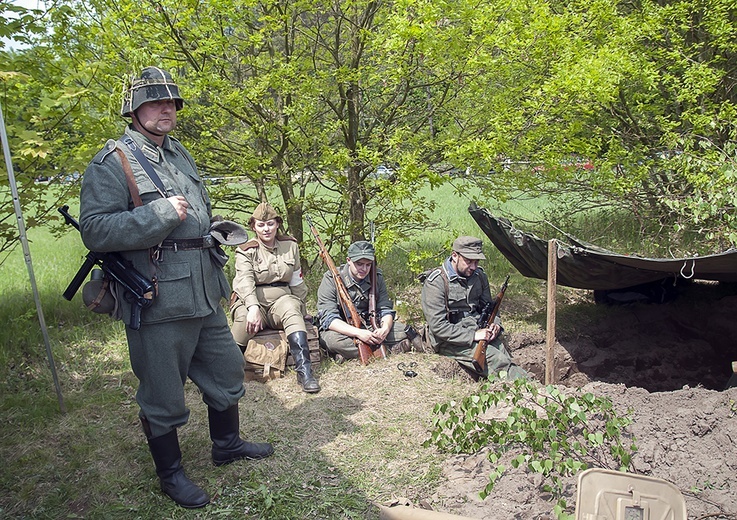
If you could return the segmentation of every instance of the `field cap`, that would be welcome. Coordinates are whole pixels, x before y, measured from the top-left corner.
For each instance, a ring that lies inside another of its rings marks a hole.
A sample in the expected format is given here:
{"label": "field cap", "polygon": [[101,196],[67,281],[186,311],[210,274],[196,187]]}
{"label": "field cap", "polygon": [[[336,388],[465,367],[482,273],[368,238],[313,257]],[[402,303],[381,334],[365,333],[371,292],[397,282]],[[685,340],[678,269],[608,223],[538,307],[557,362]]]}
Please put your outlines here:
{"label": "field cap", "polygon": [[468,236],[459,236],[453,243],[452,250],[464,257],[470,260],[481,260],[486,258],[482,251],[482,241],[476,237]]}
{"label": "field cap", "polygon": [[184,101],[180,95],[178,86],[173,80],[171,75],[167,72],[157,67],[150,66],[143,69],[139,77],[131,79],[129,85],[123,95],[123,101],[121,111],[121,116],[128,117],[143,104],[150,101],[167,100],[174,100],[177,111],[182,109]]}
{"label": "field cap", "polygon": [[267,202],[262,202],[257,206],[252,215],[251,219],[253,220],[266,221],[280,218],[278,214],[274,208]]}
{"label": "field cap", "polygon": [[367,259],[373,261],[375,258],[375,250],[372,244],[367,241],[356,241],[349,246],[347,255],[350,260],[354,262],[363,259]]}

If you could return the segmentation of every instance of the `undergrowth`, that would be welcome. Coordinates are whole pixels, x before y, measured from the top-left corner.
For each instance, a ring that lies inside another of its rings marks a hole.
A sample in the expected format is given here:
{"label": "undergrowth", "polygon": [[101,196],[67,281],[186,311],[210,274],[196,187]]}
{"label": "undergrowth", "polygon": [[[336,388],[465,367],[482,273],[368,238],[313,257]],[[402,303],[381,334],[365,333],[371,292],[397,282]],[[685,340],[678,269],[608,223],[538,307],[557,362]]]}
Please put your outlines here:
{"label": "undergrowth", "polygon": [[451,401],[435,405],[431,434],[424,446],[434,445],[443,451],[457,453],[476,453],[488,446],[488,459],[493,465],[488,484],[479,494],[482,499],[489,495],[508,470],[505,461],[514,468],[523,467],[529,471],[543,476],[543,491],[550,493],[555,502],[553,513],[560,519],[573,519],[566,511],[568,505],[564,497],[564,477],[569,477],[592,466],[623,471],[631,468],[632,457],[637,450],[634,437],[627,434],[626,428],[631,422],[631,410],[621,416],[614,410],[611,400],[586,393],[579,395],[565,395],[557,387],[550,385],[541,388],[535,382],[527,380],[506,381],[503,371],[500,378],[484,383],[477,392],[459,402]]}

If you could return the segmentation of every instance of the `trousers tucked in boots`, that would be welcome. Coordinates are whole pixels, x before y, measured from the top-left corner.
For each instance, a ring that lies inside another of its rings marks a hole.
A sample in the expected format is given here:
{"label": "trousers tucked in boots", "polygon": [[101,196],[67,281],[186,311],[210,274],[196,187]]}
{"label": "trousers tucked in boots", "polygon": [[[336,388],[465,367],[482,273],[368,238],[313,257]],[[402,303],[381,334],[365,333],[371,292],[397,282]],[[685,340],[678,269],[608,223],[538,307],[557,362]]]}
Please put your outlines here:
{"label": "trousers tucked in boots", "polygon": [[[181,464],[181,454],[176,428],[165,435],[148,439],[148,445],[154,461],[157,474],[159,478],[162,491],[180,506],[187,508],[199,508],[209,504],[210,498],[206,492],[194,483],[187,477]],[[144,419],[142,419],[145,431],[147,426]]]}
{"label": "trousers tucked in boots", "polygon": [[306,393],[316,393],[320,391],[319,384],[312,374],[311,361],[306,331],[298,331],[290,334],[287,337],[291,354],[294,360],[298,383]]}
{"label": "trousers tucked in boots", "polygon": [[219,466],[243,459],[254,460],[266,458],[274,453],[274,447],[269,443],[253,443],[244,441],[240,438],[239,429],[239,412],[237,404],[221,412],[216,411],[213,407],[208,407],[208,412],[210,436],[213,443],[212,450],[212,457],[214,465]]}

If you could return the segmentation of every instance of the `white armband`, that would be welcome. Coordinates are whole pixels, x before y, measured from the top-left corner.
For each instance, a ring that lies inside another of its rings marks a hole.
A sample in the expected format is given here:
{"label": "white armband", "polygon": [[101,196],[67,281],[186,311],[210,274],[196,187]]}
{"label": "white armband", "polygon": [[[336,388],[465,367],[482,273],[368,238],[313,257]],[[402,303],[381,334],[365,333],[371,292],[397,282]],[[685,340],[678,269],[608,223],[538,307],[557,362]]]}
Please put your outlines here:
{"label": "white armband", "polygon": [[298,270],[294,271],[288,285],[291,287],[299,285],[303,283],[303,277],[302,272],[300,267]]}

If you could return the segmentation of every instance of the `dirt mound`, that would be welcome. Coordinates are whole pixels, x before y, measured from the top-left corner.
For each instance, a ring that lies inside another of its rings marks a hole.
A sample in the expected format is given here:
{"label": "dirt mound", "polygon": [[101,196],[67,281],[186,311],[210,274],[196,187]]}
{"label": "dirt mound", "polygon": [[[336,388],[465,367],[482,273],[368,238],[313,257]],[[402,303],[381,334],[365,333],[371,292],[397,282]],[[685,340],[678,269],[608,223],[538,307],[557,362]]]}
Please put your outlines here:
{"label": "dirt mound", "polygon": [[[737,519],[737,387],[725,390],[731,375],[731,361],[737,361],[737,299],[732,287],[693,283],[673,302],[661,305],[639,304],[598,308],[588,315],[581,306],[572,306],[564,312],[582,315],[565,315],[566,329],[558,332],[555,361],[557,382],[572,389],[578,388],[611,399],[618,414],[632,410],[633,423],[627,429],[635,437],[638,451],[634,459],[634,467],[638,473],[667,480],[677,486],[685,497],[689,518]],[[487,483],[491,465],[483,453],[455,457],[442,468],[449,481],[432,499],[443,504],[448,511],[478,519],[551,519],[552,502],[541,488],[541,477],[519,468],[509,470],[486,500],[480,500],[478,494]],[[543,381],[545,370],[545,336],[544,332],[516,333],[510,331],[509,346],[517,363]],[[575,477],[571,477],[566,488],[567,501],[571,509],[575,503]]]}

